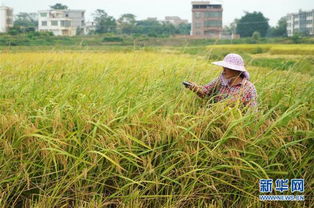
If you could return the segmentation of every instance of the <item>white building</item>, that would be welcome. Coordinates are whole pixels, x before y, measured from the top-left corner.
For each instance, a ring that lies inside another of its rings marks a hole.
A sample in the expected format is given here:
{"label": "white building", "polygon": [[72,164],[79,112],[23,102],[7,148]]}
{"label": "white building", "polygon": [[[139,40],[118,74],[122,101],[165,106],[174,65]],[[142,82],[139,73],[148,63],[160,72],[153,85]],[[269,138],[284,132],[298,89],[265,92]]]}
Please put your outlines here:
{"label": "white building", "polygon": [[8,32],[10,27],[13,27],[13,9],[9,7],[4,6],[0,6],[0,33],[4,33]]}
{"label": "white building", "polygon": [[69,36],[73,36],[77,34],[77,31],[84,31],[85,23],[85,11],[83,10],[43,10],[38,12],[39,13],[38,18],[38,31],[46,31],[51,32],[55,35]]}
{"label": "white building", "polygon": [[85,27],[85,31],[84,31],[86,35],[93,33],[96,31],[96,23],[92,21],[88,21],[87,23],[86,21]]}
{"label": "white building", "polygon": [[289,14],[286,16],[287,24],[287,35],[290,37],[297,33],[301,33],[309,35],[314,35],[314,9],[310,11],[305,11],[299,10],[299,12],[297,13],[293,13]]}

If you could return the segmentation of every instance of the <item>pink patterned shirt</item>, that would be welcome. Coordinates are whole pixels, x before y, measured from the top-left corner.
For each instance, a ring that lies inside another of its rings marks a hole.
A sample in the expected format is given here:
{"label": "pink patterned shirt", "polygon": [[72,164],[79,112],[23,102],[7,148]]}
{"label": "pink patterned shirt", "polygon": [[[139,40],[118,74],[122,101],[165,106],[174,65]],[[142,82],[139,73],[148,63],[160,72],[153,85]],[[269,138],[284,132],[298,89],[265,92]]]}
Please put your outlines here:
{"label": "pink patterned shirt", "polygon": [[257,105],[257,93],[255,87],[247,78],[243,78],[243,80],[238,84],[230,87],[227,80],[225,79],[224,79],[223,75],[220,75],[219,77],[213,80],[209,83],[203,86],[202,87],[207,96],[214,96],[214,101],[217,102],[227,98],[230,98],[235,101],[236,100],[240,98],[240,99],[244,105],[248,105],[251,107],[256,107]]}

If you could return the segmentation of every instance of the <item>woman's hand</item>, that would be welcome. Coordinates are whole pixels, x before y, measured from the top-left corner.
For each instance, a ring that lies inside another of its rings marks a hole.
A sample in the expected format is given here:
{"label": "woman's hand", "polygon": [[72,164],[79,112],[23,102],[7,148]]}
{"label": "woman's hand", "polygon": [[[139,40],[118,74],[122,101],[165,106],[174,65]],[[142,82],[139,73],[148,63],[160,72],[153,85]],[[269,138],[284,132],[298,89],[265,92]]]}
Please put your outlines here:
{"label": "woman's hand", "polygon": [[189,84],[187,88],[193,91],[194,91],[198,88],[200,87],[195,83],[193,82],[188,82],[192,84],[190,86]]}
{"label": "woman's hand", "polygon": [[202,86],[200,86],[193,82],[189,82],[192,84],[188,86],[188,90],[189,89],[197,94],[199,97],[204,98],[206,94],[205,93],[203,90]]}

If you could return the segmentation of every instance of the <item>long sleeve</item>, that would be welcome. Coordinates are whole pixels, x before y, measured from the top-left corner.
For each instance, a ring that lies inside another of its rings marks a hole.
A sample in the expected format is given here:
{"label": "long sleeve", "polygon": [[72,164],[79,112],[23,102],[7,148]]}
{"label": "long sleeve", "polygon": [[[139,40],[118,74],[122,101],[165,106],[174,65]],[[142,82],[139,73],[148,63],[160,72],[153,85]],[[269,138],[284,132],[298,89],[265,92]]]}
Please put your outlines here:
{"label": "long sleeve", "polygon": [[216,89],[218,88],[220,84],[219,79],[219,77],[206,84],[207,85],[202,86],[203,91],[207,96],[211,96],[215,90]]}
{"label": "long sleeve", "polygon": [[256,108],[258,104],[257,101],[257,94],[256,89],[254,85],[252,85],[248,87],[245,91],[243,99],[244,104],[249,106],[250,107]]}

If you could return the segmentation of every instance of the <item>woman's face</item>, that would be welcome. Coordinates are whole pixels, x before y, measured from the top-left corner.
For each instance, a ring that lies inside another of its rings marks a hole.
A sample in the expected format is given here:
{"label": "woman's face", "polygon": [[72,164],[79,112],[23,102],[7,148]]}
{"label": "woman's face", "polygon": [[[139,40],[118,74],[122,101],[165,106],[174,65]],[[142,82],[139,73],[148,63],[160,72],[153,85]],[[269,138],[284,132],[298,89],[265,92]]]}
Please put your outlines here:
{"label": "woman's face", "polygon": [[231,78],[239,76],[240,72],[237,72],[239,71],[228,69],[230,68],[223,67],[223,73],[222,71],[223,76],[227,79],[231,79]]}

